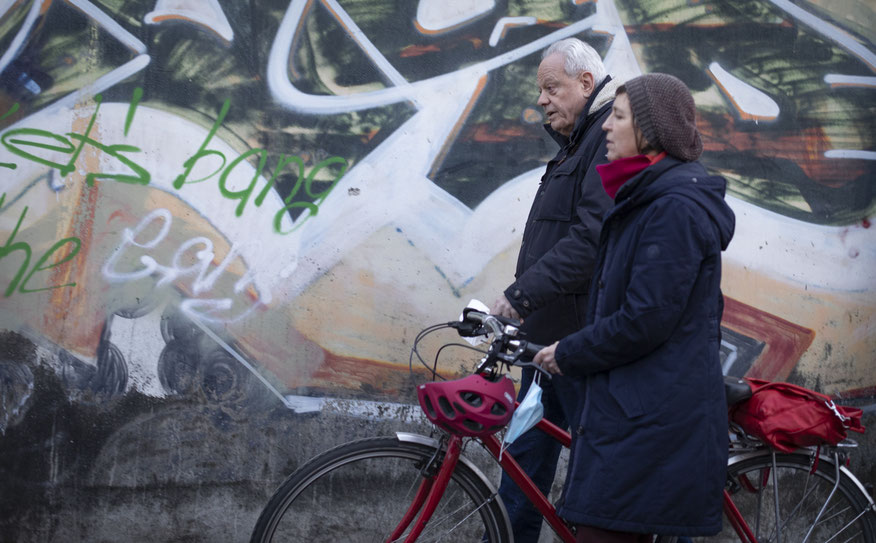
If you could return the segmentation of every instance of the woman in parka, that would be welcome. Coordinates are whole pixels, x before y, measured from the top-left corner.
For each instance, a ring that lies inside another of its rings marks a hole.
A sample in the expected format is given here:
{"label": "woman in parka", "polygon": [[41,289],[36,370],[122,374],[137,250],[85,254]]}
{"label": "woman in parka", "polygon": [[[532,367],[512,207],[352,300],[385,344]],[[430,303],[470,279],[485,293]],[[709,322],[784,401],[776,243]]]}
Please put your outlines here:
{"label": "woman in parka", "polygon": [[721,254],[732,238],[736,219],[724,200],[726,180],[709,174],[697,160],[703,148],[695,122],[695,103],[686,85],[671,75],[654,73],[634,78],[618,89],[611,116],[604,124],[610,163],[597,167],[607,192],[617,201],[604,220],[586,321],[592,324],[540,351],[534,360],[552,373],[584,378],[586,391],[578,422],[572,425],[574,440],[561,515],[577,527],[578,542],[646,542],[655,534],[682,536],[713,535],[721,530],[721,504],[728,449],[727,415],[719,355],[720,330],[723,302],[720,290]]}

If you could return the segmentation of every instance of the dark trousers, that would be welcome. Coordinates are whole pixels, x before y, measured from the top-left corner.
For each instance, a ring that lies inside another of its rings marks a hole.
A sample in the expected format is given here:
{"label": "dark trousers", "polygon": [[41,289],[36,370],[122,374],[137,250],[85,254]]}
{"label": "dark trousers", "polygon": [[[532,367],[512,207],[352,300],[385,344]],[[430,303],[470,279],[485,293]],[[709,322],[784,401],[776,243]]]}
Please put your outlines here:
{"label": "dark trousers", "polygon": [[578,526],[576,532],[576,543],[652,543],[653,539],[652,535],[630,533],[626,532],[618,532],[587,526]]}
{"label": "dark trousers", "polygon": [[[548,496],[555,477],[556,469],[562,445],[542,432],[533,428],[519,437],[507,448],[506,452],[511,454],[544,495]],[[531,504],[508,475],[503,472],[498,493],[506,507],[511,522],[515,543],[537,543],[542,525],[542,515]],[[543,376],[538,379],[543,390],[542,399],[545,418],[563,428],[568,428],[567,420],[572,420],[578,400],[573,386],[560,376],[550,380]],[[535,370],[524,367],[517,401],[522,401],[533,380]]]}

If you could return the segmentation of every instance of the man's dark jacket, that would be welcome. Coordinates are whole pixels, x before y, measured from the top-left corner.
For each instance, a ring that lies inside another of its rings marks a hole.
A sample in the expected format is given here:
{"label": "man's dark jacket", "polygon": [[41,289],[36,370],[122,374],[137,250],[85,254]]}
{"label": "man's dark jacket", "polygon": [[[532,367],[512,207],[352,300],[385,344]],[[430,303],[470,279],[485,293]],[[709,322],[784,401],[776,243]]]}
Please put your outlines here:
{"label": "man's dark jacket", "polygon": [[524,232],[515,275],[516,280],[504,293],[509,302],[524,320],[523,329],[528,340],[543,344],[549,344],[583,327],[587,297],[603,216],[612,205],[612,201],[603,188],[595,166],[606,162],[605,133],[600,129],[610,113],[616,84],[607,76],[591,95],[570,136],[566,137],[544,126],[561,147],[554,159],[549,162],[532,205]]}
{"label": "man's dark jacket", "polygon": [[572,522],[611,530],[674,535],[710,535],[720,531],[722,523],[721,497],[728,453],[727,415],[719,354],[720,327],[723,305],[720,289],[721,255],[733,236],[736,218],[724,200],[726,180],[709,174],[699,162],[684,163],[668,156],[623,184],[603,225],[586,327],[559,342],[555,360],[566,377],[584,377],[584,398],[579,420],[572,423],[576,436],[561,516]]}

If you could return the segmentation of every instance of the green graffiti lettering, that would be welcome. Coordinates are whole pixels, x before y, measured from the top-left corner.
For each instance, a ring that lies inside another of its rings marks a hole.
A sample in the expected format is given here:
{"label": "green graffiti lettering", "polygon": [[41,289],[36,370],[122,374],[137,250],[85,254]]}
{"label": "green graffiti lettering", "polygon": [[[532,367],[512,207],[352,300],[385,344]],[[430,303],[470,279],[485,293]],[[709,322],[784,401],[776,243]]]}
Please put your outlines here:
{"label": "green graffiti lettering", "polygon": [[75,170],[75,163],[83,148],[95,122],[102,100],[102,96],[98,94],[94,97],[96,104],[95,109],[90,119],[84,134],[79,138],[82,140],[73,153],[73,155],[67,165],[59,170],[60,175],[63,177]]}
{"label": "green graffiti lettering", "polygon": [[[63,178],[74,170],[76,161],[87,140],[93,126],[101,103],[101,94],[94,97],[97,104],[91,117],[84,136],[76,135],[78,139],[82,140],[78,146],[73,145],[71,141],[61,136],[45,130],[22,128],[8,131],[0,138],[0,142],[11,152],[26,159],[58,170]],[[65,153],[72,155],[66,164],[57,163],[22,150],[19,146],[30,147],[49,151]],[[56,144],[20,139],[11,139],[16,136],[28,136],[53,140]]]}
{"label": "green graffiti lettering", "polygon": [[[306,180],[305,189],[306,195],[316,200],[318,204],[325,200],[325,199],[334,188],[346,172],[348,168],[348,164],[346,160],[340,157],[332,157],[321,162],[311,171]],[[312,185],[318,172],[322,169],[332,165],[333,164],[343,164],[339,172],[333,179],[325,190],[317,194],[312,193]]]}
{"label": "green graffiti lettering", "polygon": [[1,115],[0,116],[0,121],[1,121],[11,115],[12,115],[19,110],[20,104],[17,102],[13,104],[11,108]]}
{"label": "green graffiti lettering", "polygon": [[[274,220],[274,227],[276,232],[282,235],[287,235],[297,230],[310,218],[314,216],[318,213],[318,206],[312,202],[302,201],[296,201],[285,206],[276,213]],[[296,224],[289,230],[285,231],[281,231],[281,224],[286,212],[296,208],[303,208],[310,212],[306,217],[298,219]]]}
{"label": "green graffiti lettering", "polygon": [[304,177],[304,162],[299,156],[288,156],[284,154],[277,165],[271,178],[254,202],[256,206],[260,206],[271,188],[275,185],[277,178],[286,165],[295,162],[298,166],[297,181],[289,195],[286,199],[287,204],[297,192],[302,184]]}
{"label": "green graffiti lettering", "polygon": [[[69,154],[75,150],[75,146],[67,139],[62,136],[43,130],[24,128],[9,130],[0,137],[0,142],[12,153],[36,163],[60,170],[65,168],[65,164],[58,163],[30,153],[21,148],[28,147]],[[58,144],[47,143],[32,139],[19,139],[23,136],[31,138],[44,138],[51,141],[58,142]]]}
{"label": "green graffiti lettering", "polygon": [[[66,238],[57,242],[41,256],[27,275],[25,275],[29,266],[32,250],[29,244],[25,242],[15,242],[14,240],[26,215],[29,208],[25,206],[20,215],[17,223],[7,240],[4,246],[0,247],[0,261],[13,252],[20,251],[24,253],[24,259],[17,272],[8,286],[4,293],[4,298],[13,295],[20,282],[19,292],[24,293],[46,290],[71,286],[75,286],[75,283],[71,283],[36,289],[27,289],[26,285],[35,272],[51,269],[59,266],[74,258],[79,251],[81,244],[80,240],[74,237]],[[68,243],[76,246],[69,253],[56,262],[48,265],[43,265],[55,252]],[[0,198],[0,210],[5,202],[5,192]]]}
{"label": "green graffiti lettering", "polygon": [[[176,179],[173,184],[174,188],[179,189],[181,188],[183,184],[193,184],[208,180],[224,169],[226,161],[225,155],[219,151],[213,150],[200,150],[183,164],[188,169],[184,179],[182,175]],[[221,159],[221,163],[215,170],[201,178],[192,180],[188,180],[187,177],[195,163],[197,163],[200,159],[211,155],[216,155]]]}
{"label": "green graffiti lettering", "polygon": [[[19,103],[15,102],[12,107],[0,116],[0,121],[15,113],[19,108]],[[0,162],[0,168],[8,168],[13,170],[17,168],[17,164],[13,163]]]}
{"label": "green graffiti lettering", "polygon": [[[19,289],[20,293],[36,292],[66,287],[76,286],[75,282],[59,285],[54,285],[42,288],[32,289],[26,288],[27,283],[36,272],[48,270],[59,266],[74,258],[79,251],[81,246],[81,241],[75,237],[69,237],[58,241],[39,259],[31,270],[23,280]],[[62,247],[68,244],[74,245],[71,251],[65,255],[59,260],[46,266],[42,266],[54,253]]]}
{"label": "green graffiti lettering", "polygon": [[[8,238],[4,246],[0,247],[0,262],[10,254],[15,251],[22,251],[24,254],[24,259],[17,273],[6,290],[3,296],[8,297],[15,291],[16,287],[26,271],[29,265],[32,251],[28,243],[20,242],[13,242],[15,238],[28,210],[26,205],[21,214],[15,227]],[[0,208],[5,201],[5,192],[0,199]]]}
{"label": "green graffiti lettering", "polygon": [[72,138],[83,142],[96,148],[110,156],[117,159],[138,175],[125,174],[95,173],[90,173],[86,174],[86,182],[88,186],[93,186],[95,179],[109,179],[124,183],[135,184],[148,185],[150,181],[151,177],[149,172],[139,165],[135,163],[121,153],[141,152],[141,149],[134,146],[119,144],[113,145],[106,145],[80,134],[72,133],[66,134]]}
{"label": "green graffiti lettering", "polygon": [[[298,159],[300,167],[298,180],[293,190],[285,199],[286,205],[275,214],[274,221],[274,228],[276,232],[282,235],[290,234],[299,228],[308,220],[318,214],[319,207],[346,172],[348,168],[348,164],[346,160],[340,157],[332,157],[317,164],[304,179],[305,194],[314,201],[291,201],[296,196],[301,184],[303,168],[300,159]],[[313,193],[313,183],[320,170],[334,164],[343,164],[340,169],[326,189],[318,193]],[[281,231],[281,223],[286,212],[297,208],[308,210],[308,214],[302,218],[294,219],[297,224],[287,231]]]}
{"label": "green graffiti lettering", "polygon": [[[222,195],[230,199],[237,199],[241,200],[235,212],[236,216],[241,216],[248,200],[255,187],[267,160],[267,154],[265,150],[261,149],[250,149],[231,162],[228,167],[221,175],[219,181],[219,188]],[[237,165],[245,160],[250,156],[256,154],[260,155],[259,163],[255,173],[248,187],[239,191],[232,191],[227,188],[226,183],[227,178]]]}
{"label": "green graffiti lettering", "polygon": [[132,94],[132,98],[129,104],[129,108],[126,119],[125,124],[124,130],[124,134],[126,137],[128,133],[133,120],[136,109],[143,95],[143,89],[140,87],[135,87]]}
{"label": "green graffiti lettering", "polygon": [[[96,180],[111,180],[126,184],[149,185],[151,178],[150,172],[132,160],[127,154],[143,152],[140,148],[130,145],[102,143],[90,137],[102,102],[102,97],[98,94],[95,98],[96,105],[84,133],[70,132],[62,135],[39,129],[21,128],[10,130],[0,135],[0,143],[13,154],[33,162],[59,171],[62,177],[74,171],[77,160],[86,145],[96,149],[105,155],[116,159],[131,171],[123,173],[85,172],[87,186],[93,186]],[[208,148],[230,110],[230,98],[223,102],[216,119],[198,150],[183,163],[184,171],[171,183],[178,191],[183,185],[203,182],[219,174],[218,187],[222,197],[239,201],[234,214],[240,218],[267,164],[268,154],[265,149],[249,149],[229,163],[222,152]],[[284,205],[274,216],[274,228],[277,233],[286,234],[293,232],[309,219],[317,215],[319,208],[349,168],[348,160],[337,156],[321,161],[306,176],[304,161],[298,156],[282,154],[270,179],[253,200],[255,206],[260,207],[271,190],[275,188],[279,177],[287,166],[293,164],[297,166],[296,182],[284,199]],[[256,171],[248,186],[239,190],[229,188],[229,178],[238,165],[253,156],[259,156]],[[189,179],[195,167],[203,158],[218,156],[222,163],[213,171],[200,179]],[[142,88],[136,87],[133,92],[124,127],[126,137],[133,122],[134,114],[143,94]],[[296,225],[286,232],[281,232],[281,222],[288,212]],[[338,169],[329,180],[317,179],[321,171],[328,168]],[[66,155],[70,157],[65,163],[50,154],[39,156],[38,151]],[[15,163],[0,163],[0,168],[17,169]],[[304,210],[308,212],[303,218],[292,214],[292,210]],[[16,104],[3,118],[17,110]]]}
{"label": "green graffiti lettering", "polygon": [[[176,178],[173,183],[174,188],[178,190],[186,183],[194,183],[204,181],[210,178],[223,168],[225,164],[225,157],[221,152],[213,150],[206,150],[207,146],[220,127],[230,107],[230,99],[226,99],[215,122],[198,151],[194,155],[184,162],[185,171]],[[222,166],[208,176],[197,180],[186,181],[196,163],[202,158],[212,154],[219,155],[222,159]]]}

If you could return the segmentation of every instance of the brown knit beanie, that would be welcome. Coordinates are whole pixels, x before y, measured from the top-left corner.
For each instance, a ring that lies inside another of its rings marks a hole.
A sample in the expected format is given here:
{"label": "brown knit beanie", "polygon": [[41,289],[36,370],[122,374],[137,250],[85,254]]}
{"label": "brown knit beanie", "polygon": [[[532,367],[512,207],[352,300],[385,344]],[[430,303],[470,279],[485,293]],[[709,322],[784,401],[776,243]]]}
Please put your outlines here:
{"label": "brown knit beanie", "polygon": [[702,152],[702,142],[696,126],[696,110],[694,100],[687,86],[679,79],[671,75],[660,73],[651,73],[629,80],[624,84],[635,120],[647,141],[656,148],[662,149],[670,155],[687,162],[696,160]]}

